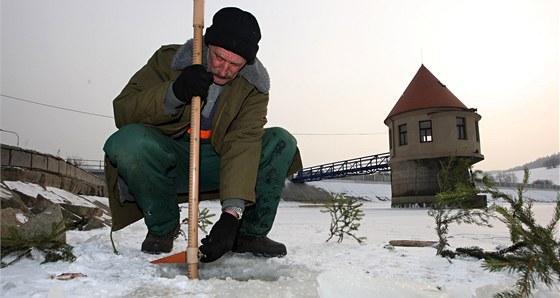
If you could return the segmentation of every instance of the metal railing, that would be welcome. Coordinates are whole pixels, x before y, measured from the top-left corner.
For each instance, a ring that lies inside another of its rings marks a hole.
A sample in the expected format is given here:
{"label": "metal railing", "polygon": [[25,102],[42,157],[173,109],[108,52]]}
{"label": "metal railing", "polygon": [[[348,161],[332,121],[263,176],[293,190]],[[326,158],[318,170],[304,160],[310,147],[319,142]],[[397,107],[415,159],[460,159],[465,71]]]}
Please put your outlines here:
{"label": "metal railing", "polygon": [[324,179],[329,179],[338,178],[355,175],[365,175],[383,171],[390,171],[389,163],[390,153],[382,153],[353,159],[340,161],[311,167],[305,168],[294,174],[291,178],[292,182],[300,183],[308,181],[316,181]]}
{"label": "metal railing", "polygon": [[85,170],[92,171],[103,171],[104,169],[104,161],[102,160],[90,160],[76,159],[70,158],[66,161],[72,164]]}

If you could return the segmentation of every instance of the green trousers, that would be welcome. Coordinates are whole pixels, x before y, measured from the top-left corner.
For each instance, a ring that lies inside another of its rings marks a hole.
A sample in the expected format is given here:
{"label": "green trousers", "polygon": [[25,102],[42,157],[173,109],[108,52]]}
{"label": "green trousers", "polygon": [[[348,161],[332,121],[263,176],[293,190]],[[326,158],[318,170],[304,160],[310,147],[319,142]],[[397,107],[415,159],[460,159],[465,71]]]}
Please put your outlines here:
{"label": "green trousers", "polygon": [[[120,180],[119,187],[130,200],[134,200],[143,212],[145,222],[150,232],[156,235],[163,235],[171,231],[179,222],[178,193],[188,193],[189,159],[190,144],[188,136],[175,139],[161,133],[156,129],[139,124],[128,124],[110,136],[104,146],[104,151],[113,165],[117,168]],[[246,207],[240,226],[239,235],[264,236],[271,230],[276,214],[281,194],[285,186],[285,180],[296,151],[296,139],[283,128],[265,128],[256,185],[256,204]],[[199,192],[219,191],[220,158],[210,143],[202,142],[200,149],[199,182]]]}

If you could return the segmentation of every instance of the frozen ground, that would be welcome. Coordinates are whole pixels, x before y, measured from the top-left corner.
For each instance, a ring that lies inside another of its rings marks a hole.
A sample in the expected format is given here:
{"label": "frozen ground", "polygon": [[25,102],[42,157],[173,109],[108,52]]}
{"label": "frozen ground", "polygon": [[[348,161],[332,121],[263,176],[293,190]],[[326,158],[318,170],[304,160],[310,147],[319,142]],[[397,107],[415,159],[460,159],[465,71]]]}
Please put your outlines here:
{"label": "frozen ground", "polygon": [[[380,184],[325,181],[312,183],[329,191],[358,193],[373,200],[363,205],[365,216],[357,236],[368,237],[362,246],[350,238],[338,244],[334,239],[326,243],[331,218],[318,207],[302,207],[300,203],[282,202],[270,237],[288,245],[288,255],[283,258],[265,259],[244,255],[229,254],[214,263],[202,264],[199,269],[200,280],[189,280],[186,276],[186,265],[153,265],[148,262],[158,257],[141,253],[139,249],[147,231],[143,223],[139,222],[113,234],[120,256],[113,253],[108,228],[91,231],[69,231],[67,237],[78,259],[72,263],[60,262],[41,265],[41,254],[35,253],[35,259],[25,259],[14,265],[0,270],[0,291],[4,297],[338,297],[489,297],[498,292],[513,288],[518,276],[506,272],[492,273],[481,268],[482,261],[471,259],[456,259],[451,262],[435,255],[435,248],[388,247],[388,241],[396,239],[437,240],[433,219],[427,215],[427,209],[390,209],[390,202],[381,198],[390,196],[390,184]],[[450,248],[475,245],[490,250],[510,244],[506,226],[496,221],[493,229],[464,225],[450,227]],[[534,204],[535,214],[541,224],[549,223],[556,195],[554,191],[534,193],[530,190],[526,196],[545,198]],[[539,282],[535,297],[560,297],[559,284],[551,290]],[[186,239],[180,236],[175,242],[174,253],[186,249]],[[201,202],[201,207],[208,207],[214,214],[220,210],[217,202]],[[79,277],[69,280],[59,280],[55,277],[65,273],[79,273]],[[87,197],[89,200],[98,199],[106,202],[106,198]],[[186,207],[181,217],[186,217]]]}

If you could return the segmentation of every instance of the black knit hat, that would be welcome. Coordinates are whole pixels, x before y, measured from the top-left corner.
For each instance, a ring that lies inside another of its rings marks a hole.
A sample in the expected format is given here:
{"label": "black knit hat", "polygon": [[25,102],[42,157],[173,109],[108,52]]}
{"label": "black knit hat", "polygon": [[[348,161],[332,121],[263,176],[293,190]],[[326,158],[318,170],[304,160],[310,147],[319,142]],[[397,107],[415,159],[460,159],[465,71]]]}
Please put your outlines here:
{"label": "black knit hat", "polygon": [[212,25],[206,29],[205,40],[206,44],[222,47],[239,55],[246,59],[248,64],[253,64],[255,60],[257,52],[259,48],[258,43],[261,38],[260,28],[256,19],[251,13],[242,10],[238,8],[228,7],[220,10],[214,15]]}

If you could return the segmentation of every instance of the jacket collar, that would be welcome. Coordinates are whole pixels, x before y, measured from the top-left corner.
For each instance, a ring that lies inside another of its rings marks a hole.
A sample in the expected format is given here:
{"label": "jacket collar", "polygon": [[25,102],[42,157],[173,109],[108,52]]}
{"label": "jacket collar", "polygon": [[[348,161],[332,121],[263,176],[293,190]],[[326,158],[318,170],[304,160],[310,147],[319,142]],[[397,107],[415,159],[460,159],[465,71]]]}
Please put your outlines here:
{"label": "jacket collar", "polygon": [[[255,63],[250,65],[248,64],[243,67],[239,73],[239,75],[246,79],[251,84],[257,88],[261,93],[268,93],[270,88],[270,79],[266,69],[257,57]],[[175,70],[181,70],[186,67],[193,64],[193,57],[192,53],[193,43],[193,39],[190,39],[179,48],[172,61],[171,68]],[[208,47],[204,43],[202,55],[203,59],[202,65],[207,66]]]}

